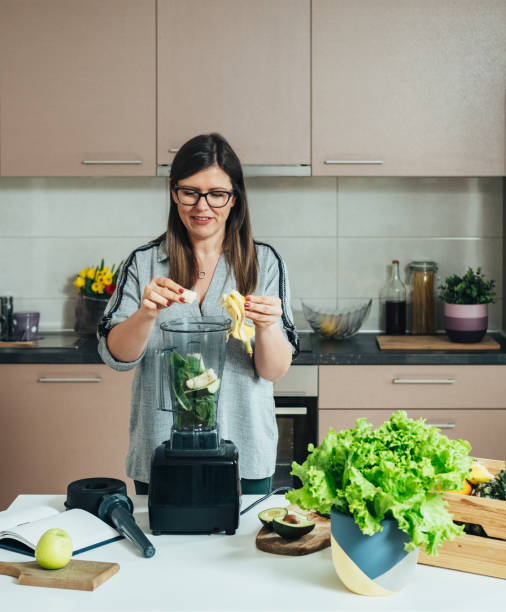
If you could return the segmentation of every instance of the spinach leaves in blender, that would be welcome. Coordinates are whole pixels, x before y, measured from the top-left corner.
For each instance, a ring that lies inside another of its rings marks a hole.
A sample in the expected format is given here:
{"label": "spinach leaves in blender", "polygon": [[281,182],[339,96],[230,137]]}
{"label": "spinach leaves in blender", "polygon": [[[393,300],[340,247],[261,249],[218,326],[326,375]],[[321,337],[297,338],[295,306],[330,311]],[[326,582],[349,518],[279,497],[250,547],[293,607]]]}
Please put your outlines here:
{"label": "spinach leaves in blender", "polygon": [[175,413],[175,425],[180,429],[202,428],[207,429],[215,424],[216,416],[216,408],[214,394],[211,390],[216,381],[203,388],[197,389],[188,388],[187,381],[195,378],[206,371],[201,355],[188,355],[186,360],[176,351],[171,351],[169,358],[172,371],[175,375],[172,382],[174,394],[183,410]]}

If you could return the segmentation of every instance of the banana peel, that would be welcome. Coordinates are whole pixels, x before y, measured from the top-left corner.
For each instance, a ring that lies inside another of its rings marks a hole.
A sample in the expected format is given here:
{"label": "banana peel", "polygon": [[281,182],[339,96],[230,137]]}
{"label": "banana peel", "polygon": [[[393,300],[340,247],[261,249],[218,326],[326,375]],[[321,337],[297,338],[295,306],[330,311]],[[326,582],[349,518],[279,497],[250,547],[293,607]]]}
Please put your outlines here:
{"label": "banana peel", "polygon": [[229,293],[222,295],[221,303],[227,313],[232,319],[232,327],[229,334],[243,343],[246,349],[247,354],[252,355],[253,351],[251,341],[255,334],[255,327],[245,322],[245,311],[244,307],[245,299],[238,291],[234,290]]}

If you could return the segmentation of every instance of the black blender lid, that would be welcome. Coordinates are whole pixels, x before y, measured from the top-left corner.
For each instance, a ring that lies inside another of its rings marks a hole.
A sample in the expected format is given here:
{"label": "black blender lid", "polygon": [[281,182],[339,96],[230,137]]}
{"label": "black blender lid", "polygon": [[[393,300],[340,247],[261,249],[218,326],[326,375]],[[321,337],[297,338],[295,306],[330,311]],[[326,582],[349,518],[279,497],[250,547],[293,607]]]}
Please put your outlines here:
{"label": "black blender lid", "polygon": [[69,484],[67,488],[67,498],[64,504],[68,510],[75,508],[80,508],[97,515],[100,503],[105,495],[116,494],[127,495],[126,484],[121,480],[113,478],[103,477],[93,477],[91,478],[86,478],[74,481]]}

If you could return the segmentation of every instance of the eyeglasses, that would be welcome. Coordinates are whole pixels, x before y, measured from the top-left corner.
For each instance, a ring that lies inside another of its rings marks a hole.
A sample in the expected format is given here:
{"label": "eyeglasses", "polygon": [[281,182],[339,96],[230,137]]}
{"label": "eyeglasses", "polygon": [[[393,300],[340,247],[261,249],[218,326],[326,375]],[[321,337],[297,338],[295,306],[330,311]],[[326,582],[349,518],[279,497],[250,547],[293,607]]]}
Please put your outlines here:
{"label": "eyeglasses", "polygon": [[212,190],[206,193],[203,193],[195,189],[181,186],[176,186],[174,190],[177,200],[181,205],[188,206],[196,206],[200,200],[201,196],[205,198],[208,205],[213,208],[220,208],[226,206],[235,192],[219,189]]}

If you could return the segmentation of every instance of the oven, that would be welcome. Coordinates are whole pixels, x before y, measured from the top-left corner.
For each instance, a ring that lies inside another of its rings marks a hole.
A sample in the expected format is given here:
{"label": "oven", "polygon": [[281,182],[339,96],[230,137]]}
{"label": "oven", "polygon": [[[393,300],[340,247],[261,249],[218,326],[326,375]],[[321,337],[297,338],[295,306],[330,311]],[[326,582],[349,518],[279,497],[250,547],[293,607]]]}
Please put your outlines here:
{"label": "oven", "polygon": [[272,485],[273,489],[280,486],[291,486],[297,488],[301,486],[300,480],[290,474],[292,462],[302,463],[307,457],[307,448],[309,443],[317,444],[317,410],[318,388],[318,373],[317,366],[291,366],[287,374],[274,385],[275,412],[278,428],[278,442],[276,464]]}

